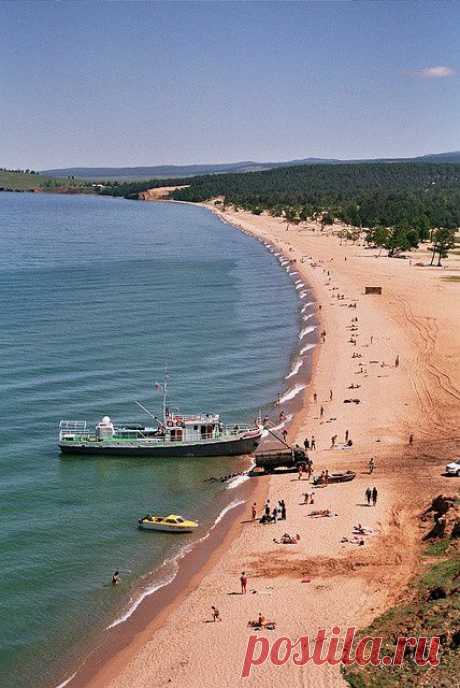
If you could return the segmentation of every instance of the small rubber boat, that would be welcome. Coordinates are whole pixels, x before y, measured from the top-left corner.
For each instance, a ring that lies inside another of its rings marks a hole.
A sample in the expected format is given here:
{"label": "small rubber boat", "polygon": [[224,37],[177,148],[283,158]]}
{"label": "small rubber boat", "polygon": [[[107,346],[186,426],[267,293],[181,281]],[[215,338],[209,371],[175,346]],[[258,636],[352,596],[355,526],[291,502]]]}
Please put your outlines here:
{"label": "small rubber boat", "polygon": [[[356,477],[356,473],[352,471],[345,471],[347,472],[335,473],[330,473],[328,476],[328,484],[348,482],[352,480]],[[314,484],[317,485],[326,484],[321,480],[321,476],[317,476],[319,477],[314,478]]]}
{"label": "small rubber boat", "polygon": [[152,530],[166,532],[188,533],[193,531],[198,527],[198,523],[192,520],[188,520],[178,515],[170,515],[165,517],[161,516],[149,514],[138,520],[138,527],[143,530]]}

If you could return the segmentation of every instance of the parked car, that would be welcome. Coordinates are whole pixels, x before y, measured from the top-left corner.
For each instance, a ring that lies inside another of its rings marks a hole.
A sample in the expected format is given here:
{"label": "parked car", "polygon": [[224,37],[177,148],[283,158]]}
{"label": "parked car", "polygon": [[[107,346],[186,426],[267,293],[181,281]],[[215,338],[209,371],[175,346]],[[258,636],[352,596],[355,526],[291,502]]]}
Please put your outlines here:
{"label": "parked car", "polygon": [[454,475],[460,477],[460,458],[446,465],[446,474],[450,475]]}

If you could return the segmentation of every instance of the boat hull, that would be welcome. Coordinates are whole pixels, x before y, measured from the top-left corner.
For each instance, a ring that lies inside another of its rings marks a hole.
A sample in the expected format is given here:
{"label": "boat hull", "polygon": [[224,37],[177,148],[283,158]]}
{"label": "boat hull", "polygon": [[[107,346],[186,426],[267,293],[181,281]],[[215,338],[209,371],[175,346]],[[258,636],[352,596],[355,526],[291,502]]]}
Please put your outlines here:
{"label": "boat hull", "polygon": [[200,443],[182,444],[173,444],[156,446],[152,445],[148,446],[144,445],[140,446],[126,445],[104,442],[90,442],[83,444],[74,444],[70,442],[61,442],[59,446],[62,453],[69,454],[74,454],[109,456],[165,458],[181,458],[232,456],[244,455],[253,453],[261,441],[261,433],[254,433],[249,436],[239,437],[233,439],[219,440]]}
{"label": "boat hull", "polygon": [[197,527],[186,527],[180,528],[176,526],[172,526],[157,524],[139,524],[139,530],[162,532],[177,533],[190,533],[194,531]]}

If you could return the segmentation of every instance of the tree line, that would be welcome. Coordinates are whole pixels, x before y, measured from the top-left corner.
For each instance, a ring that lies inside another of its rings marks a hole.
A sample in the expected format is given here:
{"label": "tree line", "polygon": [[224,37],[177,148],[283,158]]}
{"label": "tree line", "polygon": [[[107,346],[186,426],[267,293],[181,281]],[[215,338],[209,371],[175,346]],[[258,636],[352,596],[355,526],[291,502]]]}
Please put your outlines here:
{"label": "tree line", "polygon": [[167,185],[188,185],[172,194],[175,200],[201,202],[219,198],[224,207],[232,206],[258,214],[265,212],[286,219],[288,225],[305,221],[312,218],[320,222],[323,228],[339,220],[351,228],[366,229],[366,239],[372,245],[386,248],[390,256],[415,247],[422,241],[432,240],[436,250],[433,256],[438,255],[439,261],[454,244],[454,232],[460,225],[460,165],[428,163],[362,163],[339,165],[311,165],[287,167],[260,172],[216,174],[177,179],[155,180],[121,184],[111,183],[100,193],[137,199],[139,193],[149,188]]}

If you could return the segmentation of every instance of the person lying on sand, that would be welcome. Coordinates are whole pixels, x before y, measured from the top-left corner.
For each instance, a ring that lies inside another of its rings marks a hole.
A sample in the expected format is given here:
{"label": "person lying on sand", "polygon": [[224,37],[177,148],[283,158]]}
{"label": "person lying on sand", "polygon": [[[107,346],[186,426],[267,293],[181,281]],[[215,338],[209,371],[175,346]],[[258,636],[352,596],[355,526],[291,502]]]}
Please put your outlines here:
{"label": "person lying on sand", "polygon": [[338,515],[329,509],[324,509],[322,510],[317,510],[313,511],[307,516],[311,517],[334,517]]}
{"label": "person lying on sand", "polygon": [[359,523],[358,525],[353,527],[353,532],[354,534],[365,535],[371,534],[374,532],[373,529],[364,527]]}
{"label": "person lying on sand", "polygon": [[276,627],[276,623],[273,621],[267,621],[261,612],[259,612],[258,619],[255,621],[251,621],[253,620],[248,621],[248,626],[252,628],[257,629],[265,628],[269,630],[274,630]]}
{"label": "person lying on sand", "polygon": [[300,536],[298,533],[296,536],[292,536],[286,533],[280,538],[282,539],[278,540],[274,538],[273,541],[277,544],[297,544],[298,541],[300,541]]}
{"label": "person lying on sand", "polygon": [[363,538],[361,537],[354,536],[354,537],[350,539],[344,536],[341,540],[340,542],[343,543],[355,544],[359,546],[364,546],[365,542]]}

